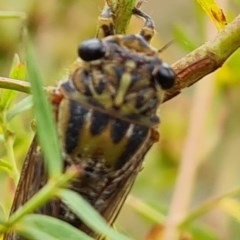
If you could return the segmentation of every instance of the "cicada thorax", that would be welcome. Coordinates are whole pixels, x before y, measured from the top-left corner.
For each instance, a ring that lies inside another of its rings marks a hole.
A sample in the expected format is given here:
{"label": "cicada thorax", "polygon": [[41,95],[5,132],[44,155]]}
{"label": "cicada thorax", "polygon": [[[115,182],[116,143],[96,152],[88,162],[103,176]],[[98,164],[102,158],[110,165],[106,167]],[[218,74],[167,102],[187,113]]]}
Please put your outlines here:
{"label": "cicada thorax", "polygon": [[[154,142],[158,140],[158,134],[156,127],[159,121],[156,115],[156,110],[162,99],[164,86],[161,81],[170,73],[170,82],[173,73],[169,67],[161,62],[156,51],[149,46],[141,35],[116,35],[101,39],[93,39],[83,42],[78,49],[80,58],[66,82],[61,83],[57,91],[62,96],[57,108],[57,125],[64,151],[65,167],[75,164],[80,164],[84,171],[83,175],[73,181],[71,185],[72,189],[80,194],[96,208],[110,224],[116,214],[119,203],[124,200],[137,174],[141,169],[144,156]],[[82,222],[61,203],[57,213],[58,217],[88,232]]]}

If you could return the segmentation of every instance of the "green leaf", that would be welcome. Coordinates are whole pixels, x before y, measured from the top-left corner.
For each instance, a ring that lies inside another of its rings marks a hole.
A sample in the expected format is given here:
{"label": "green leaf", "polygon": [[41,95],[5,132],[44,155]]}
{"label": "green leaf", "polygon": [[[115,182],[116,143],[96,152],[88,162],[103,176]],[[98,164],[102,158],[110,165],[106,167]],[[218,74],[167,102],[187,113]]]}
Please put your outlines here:
{"label": "green leaf", "polygon": [[69,224],[58,219],[48,216],[37,214],[32,214],[25,216],[19,223],[16,227],[17,230],[22,236],[27,237],[30,239],[43,240],[49,239],[64,240],[68,239],[75,240],[91,240],[93,239],[86,234],[80,231]]}
{"label": "green leaf", "polygon": [[23,205],[14,212],[9,218],[7,222],[5,222],[4,226],[0,226],[0,235],[5,232],[9,230],[10,228],[16,230],[15,226],[28,214],[33,212],[36,209],[38,209],[47,202],[55,196],[56,196],[59,191],[64,187],[66,187],[69,182],[78,175],[80,174],[79,169],[77,168],[72,167],[67,170],[65,174],[62,174],[51,179],[31,198]]}
{"label": "green leaf", "polygon": [[85,200],[78,194],[70,190],[64,190],[66,189],[59,191],[58,195],[63,201],[78,217],[82,219],[87,226],[99,233],[109,237],[114,240],[129,240],[131,239],[113,230],[108,224],[94,208]]}
{"label": "green leaf", "polygon": [[11,69],[10,74],[9,73],[10,78],[21,80],[24,80],[26,77],[26,66],[21,62],[19,57],[18,54],[15,54],[14,57]]}
{"label": "green leaf", "polygon": [[202,8],[215,25],[216,27],[219,31],[223,29],[227,24],[226,18],[223,11],[217,4],[214,0],[197,0],[198,3]]}
{"label": "green leaf", "polygon": [[33,240],[43,240],[41,239],[48,240],[58,240],[55,238],[50,236],[41,230],[37,229],[33,227],[33,228],[30,226],[25,226],[25,228],[20,226],[20,229],[16,231],[18,234],[26,238],[26,239]]}
{"label": "green leaf", "polygon": [[0,159],[0,169],[5,170],[3,171],[11,172],[12,170],[12,165],[7,161]]}
{"label": "green leaf", "polygon": [[29,46],[27,50],[27,70],[28,78],[31,83],[33,97],[34,109],[37,125],[37,133],[40,145],[43,153],[46,166],[48,173],[51,177],[58,175],[62,172],[63,166],[61,155],[60,146],[53,116],[52,109],[49,102],[45,92],[41,83],[41,78],[36,66],[36,61],[33,55],[32,45],[29,42]]}
{"label": "green leaf", "polygon": [[16,116],[25,111],[30,109],[30,107],[31,109],[33,104],[32,100],[32,96],[29,96],[25,98],[13,106],[8,112],[6,118],[7,116],[7,121],[10,121],[11,120]]}
{"label": "green leaf", "polygon": [[192,238],[192,239],[197,240],[219,240],[219,237],[215,234],[211,228],[203,225],[195,224],[192,226],[190,226],[190,230]]}
{"label": "green leaf", "polygon": [[[16,54],[15,54],[13,59],[12,66],[10,72],[9,77],[12,78],[20,80],[24,80],[26,75],[26,69],[24,64],[22,63],[21,62],[19,56]],[[17,93],[17,92],[14,91],[9,89],[4,89],[6,90],[2,90],[1,97],[1,103],[2,109],[8,109],[10,105],[16,97]]]}

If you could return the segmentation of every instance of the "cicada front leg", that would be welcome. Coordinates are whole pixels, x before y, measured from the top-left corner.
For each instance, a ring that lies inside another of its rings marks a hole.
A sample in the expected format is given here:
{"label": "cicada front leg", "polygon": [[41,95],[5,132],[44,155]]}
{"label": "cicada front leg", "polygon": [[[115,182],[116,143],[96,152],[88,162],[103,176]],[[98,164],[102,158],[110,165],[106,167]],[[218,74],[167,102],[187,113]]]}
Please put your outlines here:
{"label": "cicada front leg", "polygon": [[101,38],[100,39],[108,36],[113,35],[115,34],[114,23],[112,16],[112,12],[110,8],[111,7],[106,6],[103,10],[99,17],[98,21],[99,23],[97,34],[97,38]]}
{"label": "cicada front leg", "polygon": [[133,14],[144,19],[145,21],[144,25],[140,32],[140,36],[141,34],[145,40],[150,43],[151,40],[154,35],[155,31],[154,29],[155,29],[154,23],[151,17],[139,9],[139,5],[132,10]]}
{"label": "cicada front leg", "polygon": [[[115,34],[114,23],[113,14],[114,16],[114,14],[111,9],[107,4],[100,15],[98,20],[99,24],[97,34],[97,38],[103,38]],[[139,9],[142,4],[143,1],[139,1],[135,8],[132,11],[133,14],[144,19],[145,23],[139,34],[148,42],[150,42],[155,32],[155,28],[154,23],[151,17]]]}

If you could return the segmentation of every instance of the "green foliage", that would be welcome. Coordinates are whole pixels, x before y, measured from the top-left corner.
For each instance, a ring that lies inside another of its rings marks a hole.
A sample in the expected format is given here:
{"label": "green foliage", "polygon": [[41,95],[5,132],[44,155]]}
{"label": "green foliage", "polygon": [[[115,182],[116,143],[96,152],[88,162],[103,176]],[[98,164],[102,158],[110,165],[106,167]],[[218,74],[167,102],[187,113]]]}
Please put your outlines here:
{"label": "green foliage", "polygon": [[[9,89],[0,89],[0,117],[1,129],[2,143],[4,146],[8,157],[10,162],[5,161],[7,160],[2,159],[0,163],[0,168],[9,172],[9,174],[13,176],[15,182],[17,182],[19,177],[19,173],[16,166],[16,160],[15,160],[13,147],[14,141],[14,137],[10,129],[10,121],[13,116],[21,113],[25,110],[29,108],[30,106],[27,107],[25,103],[21,110],[19,109],[14,111],[13,102],[16,100],[17,94],[16,92]],[[21,62],[18,56],[19,55],[15,55],[13,61],[9,76],[20,80],[24,80],[26,71],[25,67]]]}
{"label": "green foliage", "polygon": [[21,224],[19,233],[23,236],[29,239],[43,240],[41,239],[50,240],[54,239],[63,240],[69,239],[76,240],[89,240],[93,239],[91,238],[82,232],[71,226],[71,225],[52,217],[42,215],[34,214],[30,214],[25,217],[24,217],[20,223]]}
{"label": "green foliage", "polygon": [[68,190],[61,190],[58,195],[68,207],[92,229],[99,233],[109,237],[111,239],[126,240],[130,240],[130,238],[128,238],[116,232],[110,227],[108,225],[100,215],[100,214],[95,211],[91,206],[90,204],[86,202],[83,198],[76,193],[72,191]]}
{"label": "green foliage", "polygon": [[[0,89],[0,183],[3,193],[0,199],[0,223],[1,231],[6,231],[10,226],[20,234],[33,239],[66,239],[66,235],[72,239],[91,239],[87,236],[61,220],[30,213],[53,197],[61,197],[75,213],[92,228],[108,236],[112,239],[127,239],[126,237],[114,231],[108,227],[103,219],[78,196],[66,188],[73,177],[78,173],[76,169],[66,173],[62,173],[61,158],[51,112],[48,101],[42,86],[42,80],[47,85],[55,84],[63,75],[63,71],[76,56],[75,49],[69,46],[77,46],[79,40],[93,37],[96,25],[96,18],[100,8],[87,1],[70,1],[51,6],[49,1],[44,3],[38,1],[36,7],[26,2],[26,13],[16,11],[12,12],[0,11],[0,17],[1,25],[9,25],[8,21],[25,20],[27,15],[30,19],[29,26],[32,43],[40,60],[38,61],[33,57],[31,44],[27,56],[28,79],[31,80],[33,97],[20,94],[12,89],[24,92],[29,92],[29,85],[25,81],[26,64],[21,61],[19,56],[15,55],[9,74],[10,79],[5,78],[6,82],[1,85],[4,89]],[[240,185],[238,172],[239,166],[239,92],[240,88],[239,55],[237,52],[210,81],[215,81],[212,100],[207,104],[211,107],[205,120],[207,126],[204,130],[205,139],[197,143],[201,153],[199,158],[201,163],[194,181],[194,189],[190,197],[191,206],[187,210],[186,214],[178,225],[178,230],[189,233],[194,240],[218,240],[223,233],[223,228],[214,229],[213,226],[225,221],[229,223],[232,218],[237,226],[234,230],[226,224],[228,232],[223,239],[232,239],[240,234],[239,230],[240,208],[238,198],[240,189],[236,188],[236,192],[229,194],[229,189]],[[145,169],[141,173],[133,191],[137,201],[127,201],[127,216],[121,215],[117,225],[135,239],[140,239],[148,231],[149,227],[158,223],[165,225],[172,199],[174,184],[182,162],[181,155],[183,151],[187,130],[190,126],[188,117],[191,105],[197,107],[193,103],[192,97],[194,93],[192,88],[180,95],[175,101],[163,105],[161,115],[161,143],[156,145],[153,151],[146,159]],[[19,177],[19,171],[24,154],[22,149],[26,149],[32,134],[27,130],[32,118],[29,112],[33,105],[41,147],[46,154],[46,158],[50,179],[46,186],[33,198],[20,209],[6,223],[6,217],[10,208],[10,200]],[[204,41],[207,27],[202,19],[207,15],[219,31],[225,26],[226,22],[223,11],[228,13],[228,9],[222,9],[213,1],[197,1],[206,13],[201,15],[201,23],[193,13],[185,23],[184,18],[187,13],[186,6],[175,14],[171,6],[164,20],[157,24],[160,30],[168,21],[176,21],[175,28],[175,39],[181,48],[179,56],[174,52],[171,56],[172,47],[163,54],[171,53],[167,57],[176,59],[195,48]],[[154,6],[159,16],[165,15],[160,6],[149,2],[144,4],[142,8],[150,6],[150,14],[154,14]],[[8,56],[2,49],[4,37],[0,38],[0,58],[7,62]],[[124,33],[131,14],[124,21],[120,19],[120,26],[118,32]],[[115,1],[110,1],[117,10],[120,16],[126,17],[124,8],[120,9]],[[220,217],[211,217],[209,213],[220,208]],[[167,31],[160,35],[172,35],[172,28]],[[10,57],[17,47],[11,46]],[[43,78],[41,78],[36,66],[40,67]],[[163,8],[171,4],[161,2]],[[209,198],[220,194],[221,198]],[[188,183],[184,183],[182,187],[183,191]],[[135,1],[127,2],[133,6]],[[80,11],[86,8],[90,11]],[[1,72],[7,71],[1,67]],[[8,30],[14,32],[10,26]],[[192,29],[197,29],[197,33]]]}

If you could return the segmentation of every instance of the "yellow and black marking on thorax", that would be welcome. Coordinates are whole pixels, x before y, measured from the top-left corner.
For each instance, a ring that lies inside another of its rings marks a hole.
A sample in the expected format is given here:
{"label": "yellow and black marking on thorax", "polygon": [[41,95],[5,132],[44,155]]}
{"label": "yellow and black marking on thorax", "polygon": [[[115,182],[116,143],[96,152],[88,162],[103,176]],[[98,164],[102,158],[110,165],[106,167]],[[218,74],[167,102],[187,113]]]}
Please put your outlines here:
{"label": "yellow and black marking on thorax", "polygon": [[[68,113],[68,119],[63,116],[59,118],[60,129],[69,129],[63,132],[65,145],[68,154],[80,154],[85,156],[94,154],[94,148],[83,147],[83,143],[96,145],[95,150],[97,156],[102,152],[107,156],[113,155],[109,153],[109,148],[116,153],[109,159],[105,158],[108,164],[113,165],[118,162],[116,149],[121,148],[124,153],[128,144],[134,153],[134,147],[130,140],[135,138],[139,139],[138,135],[135,130],[137,126],[147,133],[149,128],[159,123],[156,114],[156,110],[160,103],[163,92],[162,88],[156,81],[153,73],[164,67],[157,55],[157,52],[150,48],[141,36],[131,35],[126,36],[111,36],[101,40],[95,39],[84,42],[80,47],[79,53],[86,44],[95,44],[103,52],[101,58],[95,60],[80,62],[79,66],[68,81],[62,84],[60,88],[65,97],[59,107],[65,109],[62,113]],[[105,145],[100,144],[105,141]],[[78,129],[78,135],[75,134]]]}

